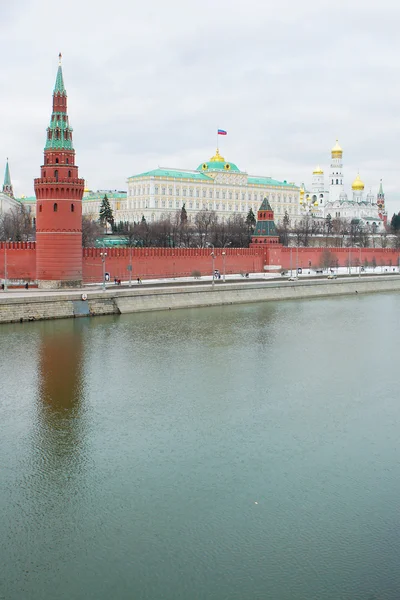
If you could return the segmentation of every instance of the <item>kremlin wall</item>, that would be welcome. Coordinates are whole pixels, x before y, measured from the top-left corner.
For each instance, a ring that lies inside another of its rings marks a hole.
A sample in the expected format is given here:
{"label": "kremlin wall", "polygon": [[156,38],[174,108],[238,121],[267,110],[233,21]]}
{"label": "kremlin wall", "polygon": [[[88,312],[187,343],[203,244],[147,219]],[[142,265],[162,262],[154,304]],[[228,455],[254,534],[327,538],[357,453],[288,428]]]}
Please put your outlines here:
{"label": "kremlin wall", "polygon": [[[105,270],[110,274],[110,279],[118,278],[126,281],[129,276],[128,266],[132,263],[132,278],[146,279],[184,277],[191,276],[194,271],[198,271],[203,275],[212,275],[212,263],[209,249],[131,248],[107,249]],[[268,270],[270,266],[277,266],[287,270],[291,268],[313,269],[319,268],[326,248],[289,248],[278,245],[258,248],[238,249],[240,248],[215,249],[215,268],[223,272],[224,261],[222,251],[226,252],[225,259],[226,274],[237,274],[241,272],[258,273]],[[9,243],[6,250],[7,276],[10,283],[35,282],[37,278],[36,263],[36,243]],[[362,248],[360,253],[360,248],[330,248],[333,266],[348,266],[349,260],[353,267],[359,262],[380,265],[399,265],[400,251],[393,249]],[[82,251],[83,284],[102,282],[102,250],[98,248],[88,248]],[[4,272],[5,256],[4,243],[0,243],[0,279]]]}

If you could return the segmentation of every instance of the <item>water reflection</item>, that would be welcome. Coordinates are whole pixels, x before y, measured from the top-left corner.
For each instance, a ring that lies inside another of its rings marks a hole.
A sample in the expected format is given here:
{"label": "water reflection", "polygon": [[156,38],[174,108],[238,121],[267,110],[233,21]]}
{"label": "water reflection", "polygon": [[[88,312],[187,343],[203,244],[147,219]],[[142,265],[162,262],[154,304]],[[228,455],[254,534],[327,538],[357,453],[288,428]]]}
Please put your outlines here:
{"label": "water reflection", "polygon": [[71,328],[71,323],[67,321],[55,321],[45,324],[42,330],[39,349],[38,370],[38,428],[36,432],[38,441],[39,458],[44,458],[57,470],[72,469],[80,461],[84,436],[84,410],[83,405],[84,375],[84,347],[83,336],[86,324],[76,319]]}

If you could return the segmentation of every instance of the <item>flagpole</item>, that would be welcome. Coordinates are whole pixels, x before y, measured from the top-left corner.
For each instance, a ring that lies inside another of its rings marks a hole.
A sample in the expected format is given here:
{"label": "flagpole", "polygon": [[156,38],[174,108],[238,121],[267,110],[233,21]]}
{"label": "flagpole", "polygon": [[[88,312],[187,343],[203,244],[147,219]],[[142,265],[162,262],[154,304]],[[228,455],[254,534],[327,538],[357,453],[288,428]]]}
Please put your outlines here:
{"label": "flagpole", "polygon": [[219,151],[219,142],[218,127],[217,130],[217,151]]}

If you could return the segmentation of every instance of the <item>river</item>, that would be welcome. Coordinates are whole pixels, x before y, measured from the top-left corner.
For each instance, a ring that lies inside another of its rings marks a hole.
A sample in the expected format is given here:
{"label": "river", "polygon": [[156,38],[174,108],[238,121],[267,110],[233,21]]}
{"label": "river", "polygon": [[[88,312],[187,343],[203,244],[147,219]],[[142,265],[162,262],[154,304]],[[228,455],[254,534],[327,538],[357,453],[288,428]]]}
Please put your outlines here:
{"label": "river", "polygon": [[400,596],[400,406],[399,382],[400,294],[389,294],[259,304],[10,325],[0,327],[0,599],[5,600],[358,600],[398,600]]}

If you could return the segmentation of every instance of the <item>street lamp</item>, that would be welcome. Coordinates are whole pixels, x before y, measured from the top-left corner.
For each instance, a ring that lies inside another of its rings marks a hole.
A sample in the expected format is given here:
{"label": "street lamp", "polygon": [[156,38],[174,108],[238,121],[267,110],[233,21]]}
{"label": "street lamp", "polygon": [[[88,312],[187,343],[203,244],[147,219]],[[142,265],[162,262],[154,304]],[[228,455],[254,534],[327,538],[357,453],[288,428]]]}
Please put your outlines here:
{"label": "street lamp", "polygon": [[105,271],[105,259],[107,255],[107,253],[105,252],[101,252],[100,255],[102,259],[102,263],[103,281],[103,289],[105,292],[106,288]]}
{"label": "street lamp", "polygon": [[4,291],[6,292],[8,291],[7,278],[8,280],[7,265],[7,245],[8,241],[12,241],[11,240],[11,238],[8,240],[6,239],[4,243]]}
{"label": "street lamp", "polygon": [[209,243],[208,242],[208,246],[211,247],[212,247],[211,258],[212,256],[212,286],[213,288],[215,284],[214,280],[215,276],[215,255],[214,251],[215,249],[213,244]]}
{"label": "street lamp", "polygon": [[[225,284],[226,274],[226,252],[224,251],[222,252],[223,260],[223,281]],[[231,242],[228,242],[224,244],[223,248],[225,248],[230,245],[231,245]]]}

